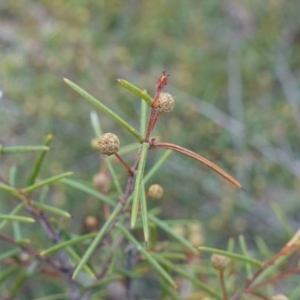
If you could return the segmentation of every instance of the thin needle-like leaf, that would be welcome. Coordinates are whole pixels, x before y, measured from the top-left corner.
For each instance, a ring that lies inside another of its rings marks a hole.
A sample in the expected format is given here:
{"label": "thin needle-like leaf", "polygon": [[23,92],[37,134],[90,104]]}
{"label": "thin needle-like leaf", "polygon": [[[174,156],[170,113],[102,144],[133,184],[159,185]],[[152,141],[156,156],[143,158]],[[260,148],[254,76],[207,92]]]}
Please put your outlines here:
{"label": "thin needle-like leaf", "polygon": [[108,204],[112,206],[115,206],[116,204],[114,201],[105,195],[102,194],[94,189],[90,188],[87,186],[74,180],[73,180],[65,178],[60,181],[60,182],[68,185],[69,186],[81,191],[87,194],[92,196],[97,199]]}
{"label": "thin needle-like leaf", "polygon": [[178,234],[174,231],[172,229],[170,226],[168,226],[166,222],[162,221],[157,218],[152,214],[149,214],[149,218],[152,222],[170,235],[179,242],[185,247],[191,251],[191,252],[196,253],[198,252],[196,248],[187,240],[185,238]]}
{"label": "thin needle-like leaf", "polygon": [[229,238],[227,246],[227,251],[229,252],[233,252],[234,250],[235,242],[234,238],[230,237],[232,238]]}
{"label": "thin needle-like leaf", "polygon": [[62,242],[44,250],[39,253],[42,255],[47,255],[57,251],[65,248],[72,245],[77,244],[84,241],[92,238],[96,236],[96,233],[90,233],[85,235],[84,235]]}
{"label": "thin needle-like leaf", "polygon": [[84,254],[81,260],[78,264],[73,274],[72,278],[74,279],[76,278],[83,267],[89,259],[97,247],[101,240],[104,236],[106,232],[114,221],[117,215],[119,214],[123,207],[121,203],[118,203],[114,210],[106,221],[103,225],[93,241],[87,250]]}
{"label": "thin needle-like leaf", "polygon": [[19,199],[22,198],[19,194],[16,188],[12,187],[9,185],[5,184],[1,182],[0,183],[0,189],[9,193],[14,196],[18,197]]}
{"label": "thin needle-like leaf", "polygon": [[279,220],[286,232],[289,237],[291,237],[293,234],[293,230],[289,223],[285,214],[283,210],[277,203],[273,202],[272,204],[271,202],[271,207],[273,211]]}
{"label": "thin needle-like leaf", "polygon": [[15,256],[21,252],[22,251],[18,248],[17,248],[10,250],[0,255],[0,262],[10,257],[11,257]]}
{"label": "thin needle-like leaf", "polygon": [[144,185],[142,183],[141,194],[140,202],[141,204],[141,211],[143,227],[144,237],[146,244],[148,241],[149,235],[148,218],[147,206],[147,202],[146,198]]}
{"label": "thin needle-like leaf", "polygon": [[13,236],[15,241],[23,240],[22,239],[22,234],[20,224],[18,221],[14,221],[12,224],[13,232]]}
{"label": "thin needle-like leaf", "polygon": [[13,221],[23,222],[28,223],[33,223],[36,221],[33,218],[21,216],[12,215],[8,215],[0,214],[0,220]]}
{"label": "thin needle-like leaf", "polygon": [[11,186],[15,186],[16,177],[17,169],[15,165],[14,165],[10,168],[9,173],[9,183]]}
{"label": "thin needle-like leaf", "polygon": [[[81,258],[81,256],[77,254],[77,252],[73,249],[71,247],[67,247],[66,250],[66,251],[69,255],[76,263],[80,262]],[[83,269],[90,277],[95,278],[96,276],[94,272],[89,265],[90,264],[85,264],[83,267]]]}
{"label": "thin needle-like leaf", "polygon": [[[242,251],[243,255],[248,257],[249,256],[248,253],[247,247],[245,239],[243,235],[239,235],[239,241],[240,247]],[[253,274],[252,273],[251,265],[248,263],[245,264],[245,265],[247,277],[249,279],[251,278]]]}
{"label": "thin needle-like leaf", "polygon": [[146,101],[141,101],[141,105],[140,120],[140,132],[142,136],[144,136],[146,132],[147,120],[147,107],[148,107],[145,102]]}
{"label": "thin needle-like leaf", "polygon": [[[14,215],[22,209],[25,205],[24,201],[23,203],[21,203],[18,205],[11,211],[9,215]],[[6,225],[8,221],[7,220],[3,220],[0,224],[0,230],[2,230],[2,228]]]}
{"label": "thin needle-like leaf", "polygon": [[[40,170],[42,163],[47,152],[47,150],[42,150],[42,151],[39,155],[28,177],[27,182],[27,186],[31,185],[34,183],[37,176]],[[48,134],[44,142],[44,146],[49,146],[53,138],[53,136],[52,134]]]}
{"label": "thin needle-like leaf", "polygon": [[29,193],[46,185],[52,184],[68,176],[74,175],[73,174],[73,172],[66,172],[61,174],[60,174],[39,182],[35,184],[29,186],[23,189],[24,194],[25,193]]}
{"label": "thin needle-like leaf", "polygon": [[37,207],[45,211],[50,212],[54,214],[69,218],[71,217],[70,213],[66,212],[66,211],[53,206],[51,206],[37,202],[33,202],[32,205],[33,206]]}
{"label": "thin needle-like leaf", "polygon": [[68,298],[68,294],[64,293],[60,293],[58,294],[54,294],[49,296],[45,296],[38,298],[34,299],[37,300],[59,300],[66,299]]}
{"label": "thin needle-like leaf", "polygon": [[[118,152],[119,155],[121,155],[131,152],[138,150],[140,148],[140,144],[138,143],[131,143],[133,144],[129,144],[125,146],[122,146]],[[111,155],[113,156],[108,156],[107,158],[108,160],[112,160],[115,159],[115,156]]]}
{"label": "thin needle-like leaf", "polygon": [[95,111],[91,111],[90,115],[90,119],[92,127],[94,131],[96,137],[100,137],[102,134],[102,130],[101,128],[99,119],[97,113]]}
{"label": "thin needle-like leaf", "polygon": [[49,190],[49,186],[47,185],[43,187],[39,196],[38,202],[40,203],[44,203],[47,197]]}
{"label": "thin needle-like leaf", "polygon": [[208,160],[196,153],[192,151],[177,145],[171,143],[157,142],[154,141],[152,145],[153,148],[164,148],[173,150],[179,152],[188,156],[202,163],[207,166],[213,170],[232,183],[239,188],[242,189],[242,185],[236,180],[231,176],[220,168]]}
{"label": "thin needle-like leaf", "polygon": [[143,181],[145,182],[143,183],[147,183],[151,178],[159,169],[163,164],[169,157],[173,152],[172,150],[167,150],[156,162],[144,177]]}
{"label": "thin needle-like leaf", "polygon": [[68,85],[87,100],[113,119],[121,125],[121,126],[127,130],[133,135],[141,142],[143,141],[143,138],[137,130],[136,130],[124,120],[106,106],[100,102],[95,98],[87,92],[71,81],[65,78],[63,78],[64,82]]}
{"label": "thin needle-like leaf", "polygon": [[4,147],[0,145],[0,154],[4,154],[21,153],[27,152],[44,151],[48,151],[49,149],[49,147],[43,146],[16,146]]}
{"label": "thin needle-like leaf", "polygon": [[246,262],[258,268],[261,268],[263,265],[263,263],[257,260],[238,254],[226,251],[213,248],[211,248],[202,246],[197,248],[199,249],[199,250],[204,252],[213,253],[214,253],[226,256],[235,260],[243,262]]}
{"label": "thin needle-like leaf", "polygon": [[149,264],[153,266],[160,275],[170,284],[174,287],[176,288],[176,284],[169,274],[163,269],[160,265],[139,243],[124,227],[123,225],[119,224],[115,225],[136,248],[145,258],[149,263]]}
{"label": "thin needle-like leaf", "polygon": [[141,98],[150,106],[152,105],[153,100],[151,96],[149,96],[147,92],[140,89],[134,85],[127,81],[123,79],[116,79],[116,80],[120,85],[124,87],[128,90],[135,94]]}
{"label": "thin needle-like leaf", "polygon": [[220,296],[212,289],[207,285],[203,283],[192,275],[187,272],[186,269],[177,266],[173,263],[169,261],[160,255],[156,253],[153,253],[154,258],[171,270],[179,274],[185,278],[189,280],[194,284],[200,288],[208,294],[215,297],[215,298],[220,299]]}
{"label": "thin needle-like leaf", "polygon": [[143,176],[145,167],[147,154],[149,147],[149,143],[143,143],[142,146],[141,151],[139,164],[136,175],[135,188],[134,186],[133,197],[132,207],[131,218],[131,227],[134,228],[136,221],[138,212],[140,195],[141,193],[141,189],[143,180]]}
{"label": "thin needle-like leaf", "polygon": [[1,284],[14,273],[21,268],[20,267],[19,265],[12,265],[8,267],[7,268],[6,270],[1,272],[0,277],[0,284]]}

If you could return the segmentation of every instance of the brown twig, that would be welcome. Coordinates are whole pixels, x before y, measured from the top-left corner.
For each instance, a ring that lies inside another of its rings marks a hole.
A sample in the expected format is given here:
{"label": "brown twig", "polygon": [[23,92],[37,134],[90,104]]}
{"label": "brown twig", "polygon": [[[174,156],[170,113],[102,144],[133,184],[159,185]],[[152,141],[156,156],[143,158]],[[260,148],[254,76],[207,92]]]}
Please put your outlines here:
{"label": "brown twig", "polygon": [[8,236],[2,233],[0,233],[0,239],[1,239],[12,245],[21,249],[33,258],[35,258],[42,262],[45,262],[56,270],[60,271],[61,273],[65,275],[66,271],[70,271],[72,270],[67,270],[61,266],[61,264],[55,260],[47,256],[43,256],[33,250],[29,247],[23,244],[16,242],[15,240]]}
{"label": "brown twig", "polygon": [[247,291],[247,294],[252,295],[260,299],[266,300],[270,300],[271,299],[267,297],[252,291],[248,293]]}
{"label": "brown twig", "polygon": [[275,276],[265,280],[257,284],[252,286],[251,289],[251,290],[255,290],[259,288],[268,284],[273,283],[286,277],[300,272],[300,267],[297,268],[288,270],[279,274]]}
{"label": "brown twig", "polygon": [[150,136],[157,122],[160,115],[156,108],[157,108],[159,104],[158,101],[160,95],[162,91],[167,84],[168,82],[168,78],[169,74],[166,74],[166,71],[163,71],[163,75],[157,79],[156,84],[156,90],[155,94],[154,99],[151,106],[152,106],[148,123],[146,133],[144,140],[144,142],[149,142]]}
{"label": "brown twig", "polygon": [[[21,245],[8,236],[0,233],[0,238],[1,238],[9,243],[19,247],[25,252],[27,253],[32,257],[36,258],[41,261],[44,261],[49,264],[55,269],[60,272],[67,283],[69,287],[70,293],[70,298],[76,300],[80,300],[80,294],[78,284],[71,279],[72,268],[68,265],[67,261],[68,261],[66,253],[64,251],[60,251],[60,257],[59,262],[48,257],[42,256],[31,249],[25,245]],[[25,207],[28,212],[32,214],[35,219],[39,222],[42,227],[47,233],[52,242],[55,244],[59,243],[60,239],[60,235],[58,231],[52,226],[43,210],[37,208],[32,205],[34,201],[30,197],[30,196],[21,189],[16,189],[20,195],[25,199],[26,203]],[[1,180],[3,178],[0,176]]]}
{"label": "brown twig", "polygon": [[145,142],[149,142],[150,136],[157,122],[160,115],[160,114],[156,109],[152,107],[151,110],[149,119],[147,127],[146,134],[144,140]]}
{"label": "brown twig", "polygon": [[222,269],[223,270],[219,270],[219,274],[221,286],[223,296],[223,300],[227,300],[228,298],[227,299],[227,294],[225,285],[224,274],[224,270]]}
{"label": "brown twig", "polygon": [[238,187],[238,188],[243,189],[241,184],[231,176],[220,168],[208,160],[192,151],[177,145],[170,143],[160,142],[156,142],[154,139],[151,144],[151,148],[164,148],[173,150],[179,152],[188,156],[198,161],[207,166]]}
{"label": "brown twig", "polygon": [[134,172],[132,170],[128,165],[118,153],[115,153],[115,155],[117,158],[125,168],[127,171],[129,176],[134,176]]}
{"label": "brown twig", "polygon": [[[256,271],[252,277],[252,278],[247,281],[242,289],[233,296],[230,300],[237,300],[241,299],[243,293],[249,293],[251,292],[258,287],[258,285],[254,286],[251,285],[255,282],[255,281],[262,273],[265,270],[272,265],[281,257],[290,253],[298,246],[298,242],[292,242],[294,243],[289,242],[276,254],[269,260],[264,263],[263,267]],[[283,277],[290,275],[290,274],[288,274]],[[291,273],[291,274],[295,274],[293,273],[295,272]],[[267,283],[268,282],[264,283],[267,284]]]}

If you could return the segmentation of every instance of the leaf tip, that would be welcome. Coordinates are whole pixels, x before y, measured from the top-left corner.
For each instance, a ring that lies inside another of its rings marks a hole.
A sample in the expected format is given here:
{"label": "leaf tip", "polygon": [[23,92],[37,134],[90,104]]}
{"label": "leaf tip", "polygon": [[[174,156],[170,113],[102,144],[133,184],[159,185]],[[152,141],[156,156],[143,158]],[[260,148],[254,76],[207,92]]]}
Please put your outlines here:
{"label": "leaf tip", "polygon": [[68,84],[70,81],[70,80],[64,77],[62,77],[63,81]]}
{"label": "leaf tip", "polygon": [[131,220],[131,229],[134,229],[135,225],[135,220]]}

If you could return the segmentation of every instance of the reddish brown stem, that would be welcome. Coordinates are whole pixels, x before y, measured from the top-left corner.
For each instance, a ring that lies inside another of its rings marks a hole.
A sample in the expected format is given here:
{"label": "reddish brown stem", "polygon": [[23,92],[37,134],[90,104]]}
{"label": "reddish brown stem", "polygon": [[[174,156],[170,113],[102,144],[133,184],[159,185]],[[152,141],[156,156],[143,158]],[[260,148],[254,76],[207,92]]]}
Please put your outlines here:
{"label": "reddish brown stem", "polygon": [[150,135],[153,129],[153,124],[155,117],[156,113],[157,113],[155,109],[153,108],[151,108],[150,116],[148,121],[146,133],[144,140],[145,142],[149,142]]}
{"label": "reddish brown stem", "polygon": [[271,300],[269,298],[257,293],[250,291],[252,292],[250,292],[246,294],[252,295],[260,299],[267,300]]}
{"label": "reddish brown stem", "polygon": [[227,294],[225,285],[224,276],[224,270],[220,270],[219,273],[220,280],[223,297],[223,300],[227,300],[228,298],[227,299]]}
{"label": "reddish brown stem", "polygon": [[254,290],[266,285],[277,281],[283,279],[283,278],[300,272],[300,268],[296,268],[294,269],[288,270],[277,275],[261,282],[251,287],[251,290]]}
{"label": "reddish brown stem", "polygon": [[157,112],[154,117],[153,121],[152,130],[152,132],[161,114],[158,112]]}
{"label": "reddish brown stem", "polygon": [[235,185],[239,188],[242,189],[242,185],[236,180],[231,176],[220,168],[208,160],[192,151],[182,147],[174,144],[161,142],[156,142],[154,140],[151,146],[153,148],[164,148],[173,150],[181,153],[191,157],[192,158],[202,163],[210,168]]}
{"label": "reddish brown stem", "polygon": [[115,153],[115,155],[117,158],[125,168],[127,171],[129,175],[130,176],[134,176],[134,172],[132,170],[128,165],[118,153]]}
{"label": "reddish brown stem", "polygon": [[151,132],[152,132],[157,122],[160,115],[158,111],[156,109],[159,105],[158,101],[160,94],[168,82],[168,78],[169,74],[166,74],[166,71],[163,71],[163,75],[157,79],[156,86],[156,90],[153,102],[152,103],[152,107],[151,111],[150,116],[147,127],[146,135],[144,140],[145,142],[149,142]]}
{"label": "reddish brown stem", "polygon": [[[288,254],[296,248],[298,244],[296,242],[294,243],[289,242],[286,246],[285,246],[276,254],[269,260],[264,263],[263,267],[256,271],[255,273],[250,280],[248,280],[242,289],[231,298],[231,300],[238,300],[241,298],[242,294],[246,292],[248,293],[252,292],[253,288],[251,286],[264,270],[268,268],[268,267],[272,265],[281,257]],[[258,284],[254,287],[257,288]]]}
{"label": "reddish brown stem", "polygon": [[[0,239],[16,247],[19,247],[31,257],[33,258],[37,258],[39,261],[44,262],[48,264],[57,270],[62,271],[62,267],[59,262],[56,261],[46,256],[42,256],[38,253],[33,250],[27,246],[19,243],[10,237],[2,233],[0,233]],[[62,273],[61,271],[62,275],[66,276],[65,275],[65,269]]]}

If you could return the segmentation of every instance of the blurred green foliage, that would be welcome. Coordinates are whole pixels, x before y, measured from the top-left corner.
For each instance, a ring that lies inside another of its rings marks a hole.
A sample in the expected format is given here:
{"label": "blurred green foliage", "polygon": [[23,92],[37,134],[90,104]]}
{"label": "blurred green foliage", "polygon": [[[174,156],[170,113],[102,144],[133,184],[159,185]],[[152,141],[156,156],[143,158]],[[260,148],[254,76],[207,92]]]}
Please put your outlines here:
{"label": "blurred green foliage", "polygon": [[[236,191],[214,174],[175,153],[155,180],[164,186],[165,196],[161,204],[164,214],[171,218],[197,218],[202,224],[207,245],[222,247],[229,237],[243,233],[252,244],[259,233],[269,246],[277,248],[289,238],[284,228],[270,207],[271,202],[277,202],[287,216],[290,225],[295,231],[299,226],[300,156],[299,146],[300,138],[300,2],[296,0],[236,1],[170,1],[122,0],[103,1],[21,0],[17,1],[1,0],[0,5],[0,88],[3,93],[0,103],[0,143],[7,146],[41,144],[48,132],[55,135],[40,176],[52,176],[65,171],[74,171],[76,178],[91,184],[93,175],[99,170],[100,164],[97,151],[91,149],[90,142],[93,137],[89,117],[91,107],[63,83],[60,76],[69,78],[91,93],[137,128],[139,119],[139,101],[115,83],[115,78],[124,78],[153,94],[156,77],[164,70],[171,74],[167,90],[176,97],[176,106],[173,114],[162,119],[155,132],[161,139],[185,146],[215,162],[241,181],[247,192],[243,193]],[[73,219],[68,226],[75,232],[82,231],[84,216],[96,213],[98,203],[82,194],[55,186],[51,191],[53,204],[72,210]],[[29,166],[34,162],[35,154],[28,154],[26,162],[18,154],[0,158],[1,175],[7,174],[12,165],[17,165],[17,184],[23,187]],[[99,113],[104,131],[117,132],[123,144],[134,141],[132,137],[112,121]],[[149,154],[149,167],[162,153]],[[9,210],[10,206],[7,202],[2,209]]]}

